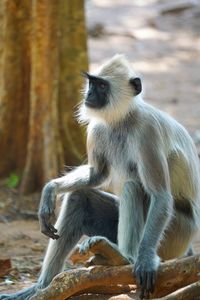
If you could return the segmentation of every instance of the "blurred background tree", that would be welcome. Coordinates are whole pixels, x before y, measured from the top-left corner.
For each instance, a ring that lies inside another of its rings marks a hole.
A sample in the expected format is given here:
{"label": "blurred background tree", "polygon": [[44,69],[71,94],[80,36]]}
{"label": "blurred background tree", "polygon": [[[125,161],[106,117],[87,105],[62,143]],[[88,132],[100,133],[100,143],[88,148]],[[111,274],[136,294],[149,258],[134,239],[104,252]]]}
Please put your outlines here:
{"label": "blurred background tree", "polygon": [[0,137],[0,176],[5,177],[14,172],[20,177],[20,191],[25,194],[39,190],[47,180],[56,176],[63,170],[65,164],[70,165],[79,164],[85,152],[84,135],[74,117],[74,108],[80,100],[80,91],[83,83],[80,74],[82,70],[87,70],[88,66],[84,9],[84,0],[78,0],[72,1],[60,0],[0,0],[0,7]]}

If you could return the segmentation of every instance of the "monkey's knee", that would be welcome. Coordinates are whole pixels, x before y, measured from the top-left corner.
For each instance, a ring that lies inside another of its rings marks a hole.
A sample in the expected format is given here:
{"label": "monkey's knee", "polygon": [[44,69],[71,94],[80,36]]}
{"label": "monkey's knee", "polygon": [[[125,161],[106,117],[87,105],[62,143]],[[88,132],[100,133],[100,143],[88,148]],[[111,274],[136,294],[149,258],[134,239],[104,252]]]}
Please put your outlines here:
{"label": "monkey's knee", "polygon": [[88,207],[87,190],[84,189],[80,190],[74,191],[66,195],[63,201],[65,202],[63,206],[64,206],[62,210],[62,207],[60,213],[61,214],[60,219],[63,220],[59,222],[61,227],[65,227],[64,226],[68,228],[68,230],[75,230],[73,229],[79,230],[81,229],[85,218],[89,213],[88,211]]}
{"label": "monkey's knee", "polygon": [[87,208],[87,193],[85,189],[81,189],[83,190],[79,190],[71,192],[68,196],[67,203],[67,212],[71,215],[79,213]]}

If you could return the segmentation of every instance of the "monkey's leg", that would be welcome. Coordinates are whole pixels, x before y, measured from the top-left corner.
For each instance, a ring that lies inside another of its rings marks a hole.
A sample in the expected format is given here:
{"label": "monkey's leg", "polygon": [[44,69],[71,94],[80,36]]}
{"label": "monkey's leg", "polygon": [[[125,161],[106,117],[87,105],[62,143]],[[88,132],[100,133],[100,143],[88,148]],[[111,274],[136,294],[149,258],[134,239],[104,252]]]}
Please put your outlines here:
{"label": "monkey's leg", "polygon": [[58,220],[54,226],[58,229],[58,233],[60,237],[58,240],[50,240],[46,255],[44,261],[39,281],[43,287],[47,286],[55,275],[59,273],[62,269],[65,258],[75,245],[83,234],[91,236],[97,235],[101,235],[106,237],[112,241],[116,242],[118,215],[118,209],[116,199],[110,194],[91,189],[83,189],[71,193],[67,200],[65,197],[62,207]]}
{"label": "monkey's leg", "polygon": [[120,203],[119,215],[118,236],[118,243],[120,251],[131,261],[134,262],[136,258],[139,245],[143,231],[145,223],[146,212],[148,208],[148,200],[146,195],[140,183],[127,182],[124,187]]}
{"label": "monkey's leg", "polygon": [[62,268],[64,261],[65,257],[81,236],[81,227],[78,222],[79,222],[79,211],[80,207],[76,207],[76,213],[73,212],[77,202],[75,198],[74,205],[70,205],[71,203],[70,199],[73,198],[73,194],[70,194],[64,197],[58,219],[55,225],[59,232],[60,236],[59,240],[55,240],[50,239],[46,254],[43,262],[41,274],[36,285],[27,289],[17,292],[16,294],[1,296],[0,299],[10,299],[8,300],[15,299],[20,300],[29,299],[30,296],[34,294],[37,288],[42,288],[48,285],[52,279]]}
{"label": "monkey's leg", "polygon": [[[128,182],[124,185],[123,193],[120,200],[119,213],[118,236],[118,245],[105,241],[112,247],[118,251],[133,264],[137,255],[137,252],[145,224],[144,220],[146,216],[149,204],[147,197],[140,183]],[[79,248],[81,253],[85,253],[89,251],[92,246],[104,238],[101,236],[95,236],[90,238],[82,243]]]}
{"label": "monkey's leg", "polygon": [[158,251],[159,256],[164,260],[176,258],[177,257],[193,255],[193,251],[191,243],[194,236],[197,231],[197,227],[192,216],[191,210],[180,211],[180,209],[175,209],[173,216],[165,232],[164,237],[160,244]]}
{"label": "monkey's leg", "polygon": [[94,235],[101,235],[106,237],[115,243],[117,235],[118,213],[118,207],[117,198],[113,195],[96,190],[89,189],[85,189],[70,193],[64,197],[59,216],[55,226],[58,230],[59,236],[60,236],[58,240],[50,240],[44,260],[40,277],[39,278],[37,284],[27,289],[23,290],[11,295],[4,295],[0,296],[0,299],[21,300],[29,299],[35,292],[37,288],[44,288],[50,283],[54,276],[62,270],[65,258],[83,234],[91,236]]}

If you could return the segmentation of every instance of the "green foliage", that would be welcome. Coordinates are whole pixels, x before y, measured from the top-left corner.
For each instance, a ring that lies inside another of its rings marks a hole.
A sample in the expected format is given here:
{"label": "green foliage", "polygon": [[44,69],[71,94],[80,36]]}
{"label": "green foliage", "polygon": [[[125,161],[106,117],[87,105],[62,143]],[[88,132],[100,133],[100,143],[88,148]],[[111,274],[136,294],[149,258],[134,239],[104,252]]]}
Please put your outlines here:
{"label": "green foliage", "polygon": [[7,181],[7,187],[12,188],[16,188],[18,185],[20,180],[19,176],[13,173],[11,173]]}

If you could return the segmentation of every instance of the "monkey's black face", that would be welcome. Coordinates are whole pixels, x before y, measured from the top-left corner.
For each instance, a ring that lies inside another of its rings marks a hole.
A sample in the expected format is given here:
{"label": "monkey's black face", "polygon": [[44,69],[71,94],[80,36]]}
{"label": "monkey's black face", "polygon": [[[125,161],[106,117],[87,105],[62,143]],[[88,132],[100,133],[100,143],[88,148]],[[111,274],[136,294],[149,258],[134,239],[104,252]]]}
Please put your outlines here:
{"label": "monkey's black face", "polygon": [[96,109],[100,109],[104,107],[108,102],[110,90],[110,86],[108,81],[100,77],[91,75],[87,73],[84,73],[84,76],[89,79],[89,87],[87,95],[85,101],[85,105],[90,108]]}

